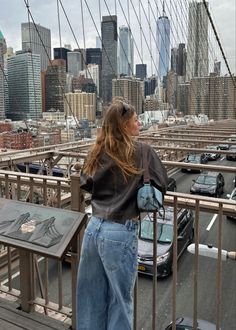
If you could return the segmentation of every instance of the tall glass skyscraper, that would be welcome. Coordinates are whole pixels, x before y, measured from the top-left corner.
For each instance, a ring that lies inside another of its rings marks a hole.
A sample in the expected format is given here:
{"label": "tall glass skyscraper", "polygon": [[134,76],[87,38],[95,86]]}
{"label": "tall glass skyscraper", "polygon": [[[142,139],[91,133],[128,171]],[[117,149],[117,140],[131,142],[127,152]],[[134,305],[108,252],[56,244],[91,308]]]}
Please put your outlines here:
{"label": "tall glass skyscraper", "polygon": [[0,72],[0,120],[4,119],[5,118],[5,114],[4,97],[4,79],[5,81],[4,74],[4,54],[5,54],[7,49],[6,46],[6,42],[4,37],[1,31],[0,32],[0,67],[1,65]]}
{"label": "tall glass skyscraper", "polygon": [[117,15],[111,16],[103,16],[102,19],[102,98],[104,104],[108,104],[112,99],[112,79],[117,78]]}
{"label": "tall glass skyscraper", "polygon": [[186,80],[189,81],[194,77],[204,77],[208,75],[208,17],[203,2],[198,2],[194,1],[189,4],[188,25],[187,53],[186,74]]}
{"label": "tall glass skyscraper", "polygon": [[167,75],[169,69],[170,55],[170,22],[168,18],[165,13],[164,2],[163,0],[163,15],[158,18],[157,23],[157,35],[158,57],[158,71],[157,75],[158,75],[160,80],[163,81],[163,77]]}
{"label": "tall glass skyscraper", "polygon": [[40,25],[31,22],[29,23],[22,23],[21,25],[22,45],[22,49],[23,51],[27,51],[31,50],[33,54],[40,54],[41,58],[41,70],[45,70],[47,67],[49,63],[49,59],[51,59],[51,34],[50,30]]}
{"label": "tall glass skyscraper", "polygon": [[12,56],[7,59],[8,77],[9,110],[6,113],[6,117],[15,120],[22,120],[31,119],[36,120],[42,117],[41,85],[40,72],[40,55],[27,52],[17,52],[16,56]]}
{"label": "tall glass skyscraper", "polygon": [[133,75],[133,42],[130,29],[126,26],[122,26],[120,27],[119,28],[119,38],[118,51],[119,57],[118,64],[119,66],[118,71],[120,75],[125,75],[129,76]]}

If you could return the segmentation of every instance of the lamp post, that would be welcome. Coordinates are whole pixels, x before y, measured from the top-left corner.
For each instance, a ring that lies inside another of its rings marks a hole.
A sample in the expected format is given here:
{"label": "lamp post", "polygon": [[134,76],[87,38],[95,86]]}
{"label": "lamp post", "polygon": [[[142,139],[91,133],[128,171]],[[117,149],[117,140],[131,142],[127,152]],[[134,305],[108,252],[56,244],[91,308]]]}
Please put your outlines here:
{"label": "lamp post", "polygon": [[[218,257],[218,248],[214,247],[210,244],[206,245],[202,244],[198,244],[198,248],[199,254],[200,255],[208,257],[217,259]],[[236,262],[236,251],[231,251],[221,250],[221,258],[224,262],[225,261],[228,259],[235,260]],[[195,254],[195,243],[191,244],[187,247],[188,252]]]}

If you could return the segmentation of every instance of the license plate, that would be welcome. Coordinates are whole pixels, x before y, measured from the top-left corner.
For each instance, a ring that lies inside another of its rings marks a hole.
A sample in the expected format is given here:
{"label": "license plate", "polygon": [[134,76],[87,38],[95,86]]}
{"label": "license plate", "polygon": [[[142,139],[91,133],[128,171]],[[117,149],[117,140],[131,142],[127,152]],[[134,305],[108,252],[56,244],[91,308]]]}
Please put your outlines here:
{"label": "license plate", "polygon": [[138,270],[145,271],[145,266],[139,265],[138,266]]}

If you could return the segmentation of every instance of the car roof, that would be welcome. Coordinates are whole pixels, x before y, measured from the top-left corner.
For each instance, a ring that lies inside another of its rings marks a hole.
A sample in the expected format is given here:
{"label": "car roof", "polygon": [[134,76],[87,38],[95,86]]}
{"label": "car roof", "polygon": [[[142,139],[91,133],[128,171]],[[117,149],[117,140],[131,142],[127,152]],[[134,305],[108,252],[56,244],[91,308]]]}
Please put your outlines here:
{"label": "car roof", "polygon": [[[208,321],[203,320],[199,319],[197,319],[197,321],[198,329],[207,330],[215,330],[216,328],[215,324],[211,323]],[[176,320],[176,324],[178,325],[182,325],[192,327],[193,325],[193,319],[189,317],[184,316],[182,317],[181,317]]]}

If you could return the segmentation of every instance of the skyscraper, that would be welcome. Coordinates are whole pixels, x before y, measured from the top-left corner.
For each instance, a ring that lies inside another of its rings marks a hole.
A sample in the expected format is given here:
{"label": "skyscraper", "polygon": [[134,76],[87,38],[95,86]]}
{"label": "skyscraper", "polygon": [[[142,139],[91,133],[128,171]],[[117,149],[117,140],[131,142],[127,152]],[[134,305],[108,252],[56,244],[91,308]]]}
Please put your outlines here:
{"label": "skyscraper", "polygon": [[147,65],[145,64],[136,64],[136,78],[138,78],[142,80],[144,80],[146,78],[147,74]]}
{"label": "skyscraper", "polygon": [[168,72],[170,59],[170,22],[168,18],[165,13],[164,0],[163,3],[163,15],[158,18],[157,23],[157,36],[158,56],[158,75],[160,80],[162,81],[164,76],[166,76]]}
{"label": "skyscraper", "polygon": [[48,64],[49,64],[49,59],[51,59],[51,34],[50,30],[38,24],[35,24],[31,22],[29,23],[22,23],[21,26],[22,45],[22,49],[23,51],[27,51],[31,50],[32,53],[36,54],[40,54],[41,58],[41,70],[42,70],[46,69]]}
{"label": "skyscraper", "polygon": [[143,81],[140,80],[133,77],[121,77],[123,78],[113,79],[112,82],[112,94],[113,98],[118,97],[124,98],[129,104],[133,105],[138,115],[142,113],[143,101]]}
{"label": "skyscraper", "polygon": [[0,120],[4,119],[5,118],[5,114],[4,97],[4,79],[5,81],[4,74],[4,54],[5,54],[7,50],[5,38],[0,30],[0,67],[1,65],[0,72]]}
{"label": "skyscraper", "polygon": [[45,97],[46,111],[48,111],[52,109],[59,110],[60,112],[64,112],[64,94],[66,91],[66,64],[65,60],[61,59],[57,59],[52,61],[52,65],[48,65],[45,78]]}
{"label": "skyscraper", "polygon": [[118,71],[120,75],[125,75],[129,76],[133,75],[133,41],[131,36],[131,32],[129,28],[125,26],[121,26],[120,28],[119,26],[119,41],[118,48],[119,60],[118,64],[119,66]]}
{"label": "skyscraper", "polygon": [[204,77],[208,75],[208,18],[203,2],[198,2],[194,1],[189,4],[188,23],[187,55],[186,76],[186,81],[190,81],[194,77]]}
{"label": "skyscraper", "polygon": [[86,64],[98,64],[101,68],[102,62],[102,52],[101,48],[87,48],[86,51]]}
{"label": "skyscraper", "polygon": [[14,56],[7,58],[8,78],[9,109],[6,113],[7,118],[14,120],[22,120],[31,119],[36,120],[42,116],[41,90],[40,69],[40,54],[33,54],[30,52],[26,52],[20,51]]}
{"label": "skyscraper", "polygon": [[102,98],[104,104],[108,104],[112,99],[112,79],[117,78],[117,15],[111,16],[103,16],[102,19]]}
{"label": "skyscraper", "polygon": [[186,52],[185,45],[184,43],[180,43],[178,47],[179,48],[172,48],[171,51],[171,70],[173,70],[177,75],[181,76],[185,76],[186,74]]}
{"label": "skyscraper", "polygon": [[75,51],[71,52],[67,52],[67,69],[68,73],[74,76],[79,76],[80,71],[82,71],[84,64],[83,66],[83,61],[82,57],[81,52]]}

